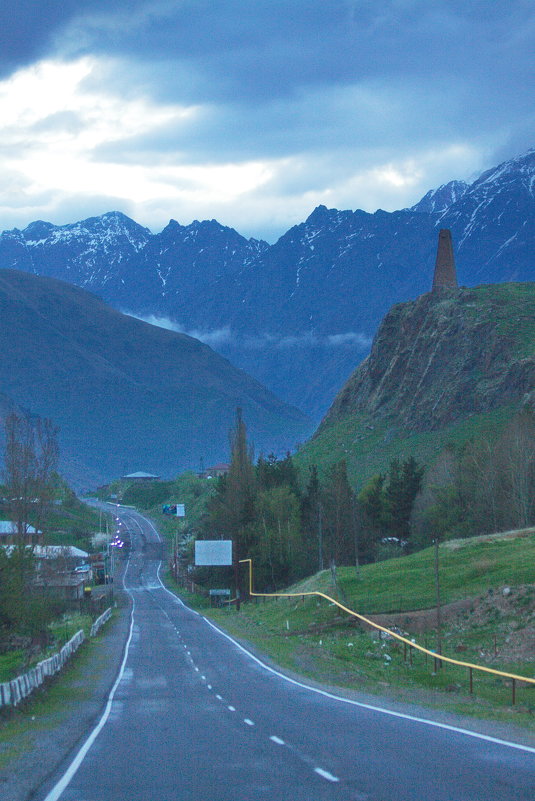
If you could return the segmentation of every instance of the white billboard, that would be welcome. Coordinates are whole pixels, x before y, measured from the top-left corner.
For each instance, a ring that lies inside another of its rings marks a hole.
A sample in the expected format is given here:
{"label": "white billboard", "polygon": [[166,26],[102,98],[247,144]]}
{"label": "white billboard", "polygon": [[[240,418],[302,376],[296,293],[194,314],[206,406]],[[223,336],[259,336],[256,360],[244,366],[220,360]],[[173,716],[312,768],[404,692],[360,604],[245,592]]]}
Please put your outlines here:
{"label": "white billboard", "polygon": [[233,564],[232,557],[232,540],[197,540],[195,543],[195,566],[229,566]]}

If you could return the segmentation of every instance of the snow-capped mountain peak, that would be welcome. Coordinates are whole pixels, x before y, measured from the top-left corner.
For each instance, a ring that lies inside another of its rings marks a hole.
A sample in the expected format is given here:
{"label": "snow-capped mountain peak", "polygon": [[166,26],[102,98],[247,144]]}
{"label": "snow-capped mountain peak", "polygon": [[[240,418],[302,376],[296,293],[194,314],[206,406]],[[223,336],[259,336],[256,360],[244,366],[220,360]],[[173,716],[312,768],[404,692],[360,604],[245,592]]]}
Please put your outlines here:
{"label": "snow-capped mountain peak", "polygon": [[320,204],[305,221],[291,228],[273,245],[246,237],[214,220],[196,221],[184,226],[173,220],[157,235],[117,211],[60,227],[38,220],[22,231],[15,229],[0,234],[0,265],[52,276],[93,290],[117,308],[145,316],[170,318],[184,330],[209,334],[222,353],[287,400],[317,415],[325,406],[363,354],[362,347],[348,347],[347,342],[368,342],[383,315],[395,304],[431,290],[438,228],[451,228],[459,280],[462,285],[534,280],[533,245],[535,238],[535,149],[485,172],[471,184],[454,180],[427,193],[413,208],[392,212],[330,209]]}
{"label": "snow-capped mountain peak", "polygon": [[440,186],[436,189],[431,190],[416,204],[409,209],[412,211],[430,213],[436,213],[443,212],[453,204],[458,201],[470,186],[466,182],[458,180],[454,180],[446,184]]}

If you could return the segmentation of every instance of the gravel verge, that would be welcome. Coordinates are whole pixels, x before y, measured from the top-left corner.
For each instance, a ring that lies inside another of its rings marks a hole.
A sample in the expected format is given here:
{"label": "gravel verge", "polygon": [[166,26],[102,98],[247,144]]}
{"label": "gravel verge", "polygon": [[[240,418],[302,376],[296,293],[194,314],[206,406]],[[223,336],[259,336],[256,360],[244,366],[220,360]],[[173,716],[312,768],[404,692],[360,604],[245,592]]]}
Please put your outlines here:
{"label": "gravel verge", "polygon": [[117,593],[117,606],[111,619],[103,627],[97,637],[85,643],[73,657],[62,672],[42,688],[38,690],[19,708],[0,721],[0,797],[6,801],[27,801],[34,797],[38,789],[81,744],[102,713],[121,664],[130,624],[130,603],[125,593]]}

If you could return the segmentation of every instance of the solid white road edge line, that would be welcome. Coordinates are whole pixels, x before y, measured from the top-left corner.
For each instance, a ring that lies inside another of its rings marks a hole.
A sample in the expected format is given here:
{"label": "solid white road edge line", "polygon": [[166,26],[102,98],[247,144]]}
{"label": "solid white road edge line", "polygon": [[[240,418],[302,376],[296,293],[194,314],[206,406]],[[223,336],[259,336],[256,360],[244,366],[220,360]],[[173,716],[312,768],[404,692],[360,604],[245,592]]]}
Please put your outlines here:
{"label": "solid white road edge line", "polygon": [[321,776],[323,778],[329,781],[334,783],[339,782],[339,778],[321,768],[318,767],[314,769],[314,772]]}
{"label": "solid white road edge line", "polygon": [[[231,642],[240,650],[256,663],[268,671],[285,681],[299,687],[339,702],[398,718],[456,733],[502,746],[519,750],[529,753],[535,754],[535,748],[494,737],[459,727],[425,718],[399,712],[378,706],[341,697],[298,681],[287,676],[271,667],[262,661],[211,621],[189,607],[163,584],[160,575],[161,562],[158,567],[157,576],[161,586],[178,604],[191,613],[201,617],[205,622],[222,636]],[[140,515],[151,527],[160,541],[161,539],[153,524]]]}
{"label": "solid white road edge line", "polygon": [[[58,801],[64,791],[74,776],[109,717],[111,711],[113,700],[118,686],[123,676],[128,655],[133,632],[135,604],[134,596],[127,590],[132,600],[132,605],[129,634],[122,663],[116,680],[109,694],[106,706],[104,712],[95,728],[92,731],[61,778],[52,789],[45,798],[44,801]],[[128,568],[128,564],[126,566],[125,575]]]}
{"label": "solid white road edge line", "polygon": [[285,675],[263,662],[233,638],[208,619],[203,617],[204,621],[222,636],[226,638],[251,659],[266,670],[287,682],[299,687],[339,702],[398,718],[425,725],[446,730],[499,745],[535,754],[535,748],[521,744],[497,738],[477,732],[424,718],[353,700],[341,697],[327,691],[312,687]]}

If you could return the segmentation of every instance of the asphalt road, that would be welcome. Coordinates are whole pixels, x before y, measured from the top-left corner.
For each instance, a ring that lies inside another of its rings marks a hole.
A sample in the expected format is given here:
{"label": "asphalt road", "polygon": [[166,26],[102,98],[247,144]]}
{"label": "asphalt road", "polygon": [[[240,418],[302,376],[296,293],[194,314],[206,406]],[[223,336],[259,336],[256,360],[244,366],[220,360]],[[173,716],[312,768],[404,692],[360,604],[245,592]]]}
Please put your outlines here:
{"label": "asphalt road", "polygon": [[123,664],[102,718],[84,743],[34,797],[42,801],[252,801],[535,801],[535,748],[517,745],[397,712],[380,709],[312,689],[271,669],[165,589],[159,578],[159,536],[152,525],[137,514],[123,508],[118,512],[134,535],[134,547],[125,574],[125,586],[133,600],[130,633]]}

